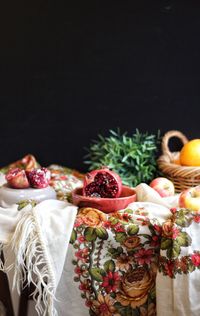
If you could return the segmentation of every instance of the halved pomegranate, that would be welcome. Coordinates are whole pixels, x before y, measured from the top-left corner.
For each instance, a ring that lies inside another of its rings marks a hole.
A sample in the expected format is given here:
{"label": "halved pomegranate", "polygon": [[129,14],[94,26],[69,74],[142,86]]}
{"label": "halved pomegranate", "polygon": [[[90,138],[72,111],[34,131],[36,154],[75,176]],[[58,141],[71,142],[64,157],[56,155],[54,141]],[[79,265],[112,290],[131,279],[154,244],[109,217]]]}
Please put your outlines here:
{"label": "halved pomegranate", "polygon": [[116,198],[120,196],[122,189],[122,182],[120,176],[106,167],[105,168],[94,170],[86,174],[83,184],[83,195],[86,196],[94,197],[107,198]]}
{"label": "halved pomegranate", "polygon": [[10,169],[6,175],[6,179],[10,187],[18,189],[22,189],[30,187],[30,186],[25,170],[23,170],[19,168],[13,168],[15,169]]}
{"label": "halved pomegranate", "polygon": [[35,168],[38,168],[39,166],[34,156],[30,154],[29,154],[25,156],[21,159],[11,164],[10,163],[10,168],[19,168],[27,170],[31,170]]}
{"label": "halved pomegranate", "polygon": [[26,171],[27,176],[29,180],[31,187],[41,189],[39,188],[44,188],[48,186],[49,184],[50,179],[51,175],[49,170],[48,169],[43,167],[43,168],[34,169],[30,171]]}
{"label": "halved pomegranate", "polygon": [[38,164],[34,156],[30,154],[26,155],[25,157],[23,157],[21,161],[23,165],[25,170],[31,170],[38,167]]}

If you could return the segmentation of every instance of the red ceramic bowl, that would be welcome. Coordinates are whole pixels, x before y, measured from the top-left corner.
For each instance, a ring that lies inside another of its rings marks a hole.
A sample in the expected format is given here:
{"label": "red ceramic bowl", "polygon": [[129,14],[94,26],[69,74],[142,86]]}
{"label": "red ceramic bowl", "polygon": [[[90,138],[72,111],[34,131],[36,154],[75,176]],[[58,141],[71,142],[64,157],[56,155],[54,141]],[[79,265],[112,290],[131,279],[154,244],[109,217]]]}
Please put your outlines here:
{"label": "red ceramic bowl", "polygon": [[82,193],[82,188],[78,188],[72,191],[72,196],[73,204],[74,204],[80,207],[90,207],[98,209],[106,213],[108,213],[124,209],[125,208],[131,203],[136,201],[136,194],[135,190],[127,186],[122,186],[122,192],[119,198],[100,198],[83,196]]}

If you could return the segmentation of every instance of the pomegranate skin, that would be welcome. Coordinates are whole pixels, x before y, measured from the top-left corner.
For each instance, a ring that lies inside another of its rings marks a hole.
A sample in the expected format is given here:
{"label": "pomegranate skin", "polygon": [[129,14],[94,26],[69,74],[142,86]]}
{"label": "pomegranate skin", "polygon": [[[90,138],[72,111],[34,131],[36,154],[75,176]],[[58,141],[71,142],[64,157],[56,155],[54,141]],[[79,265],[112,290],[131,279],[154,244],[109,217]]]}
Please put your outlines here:
{"label": "pomegranate skin", "polygon": [[46,168],[37,168],[39,169],[34,169],[30,171],[26,171],[27,176],[30,183],[31,187],[40,189],[41,188],[46,188],[49,184],[51,175],[49,170]]}
{"label": "pomegranate skin", "polygon": [[94,170],[86,174],[83,184],[83,195],[98,198],[117,198],[121,195],[122,187],[122,182],[120,176],[106,167],[105,168]]}
{"label": "pomegranate skin", "polygon": [[8,183],[9,186],[16,189],[20,189],[29,188],[30,186],[25,170],[23,170],[19,168],[12,168],[14,169],[10,169],[6,175],[6,179]]}

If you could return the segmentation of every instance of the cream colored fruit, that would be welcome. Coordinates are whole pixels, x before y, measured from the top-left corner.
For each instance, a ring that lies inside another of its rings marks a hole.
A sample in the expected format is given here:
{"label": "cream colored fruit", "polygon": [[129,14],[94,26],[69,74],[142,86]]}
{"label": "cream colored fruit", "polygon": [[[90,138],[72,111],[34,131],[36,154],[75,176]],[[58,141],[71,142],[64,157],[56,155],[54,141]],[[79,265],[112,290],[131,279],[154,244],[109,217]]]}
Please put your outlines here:
{"label": "cream colored fruit", "polygon": [[153,179],[150,184],[150,187],[154,189],[161,197],[166,197],[173,196],[175,192],[175,190],[173,182],[166,178],[162,177],[158,177],[158,178]]}
{"label": "cream colored fruit", "polygon": [[181,150],[180,155],[180,161],[181,165],[186,166],[200,166],[200,139],[194,139],[185,144]]}
{"label": "cream colored fruit", "polygon": [[200,211],[200,186],[195,186],[197,187],[194,187],[187,189],[180,194],[179,199],[179,207],[181,207],[189,209],[195,211]]}

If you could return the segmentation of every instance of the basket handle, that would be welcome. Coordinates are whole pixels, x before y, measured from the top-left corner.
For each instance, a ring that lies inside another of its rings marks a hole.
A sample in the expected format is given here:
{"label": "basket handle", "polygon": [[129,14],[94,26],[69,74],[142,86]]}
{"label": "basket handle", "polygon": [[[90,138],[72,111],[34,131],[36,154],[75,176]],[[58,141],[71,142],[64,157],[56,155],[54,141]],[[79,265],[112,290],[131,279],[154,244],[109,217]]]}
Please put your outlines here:
{"label": "basket handle", "polygon": [[169,142],[170,138],[175,137],[179,138],[182,141],[183,145],[187,143],[188,141],[187,137],[182,133],[181,132],[176,130],[173,130],[168,132],[163,136],[162,140],[161,149],[162,147],[162,152],[164,155],[168,155],[171,159],[171,155],[172,153],[169,148]]}

